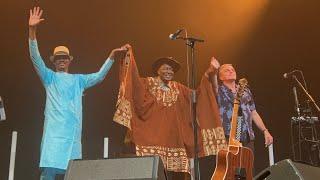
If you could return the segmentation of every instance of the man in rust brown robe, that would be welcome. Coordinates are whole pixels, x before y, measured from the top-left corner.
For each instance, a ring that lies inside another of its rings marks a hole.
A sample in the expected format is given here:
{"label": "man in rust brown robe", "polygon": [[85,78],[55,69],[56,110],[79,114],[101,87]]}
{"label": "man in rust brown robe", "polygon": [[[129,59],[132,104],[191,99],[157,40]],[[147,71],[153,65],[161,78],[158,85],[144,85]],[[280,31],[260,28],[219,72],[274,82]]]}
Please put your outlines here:
{"label": "man in rust brown robe", "polygon": [[[144,78],[140,77],[132,51],[131,45],[127,45],[129,50],[123,62],[120,66],[120,88],[116,111],[114,117],[114,121],[127,127],[130,140],[135,144],[136,155],[140,156],[155,155],[160,156],[163,162],[164,166],[168,171],[181,172],[190,172],[189,159],[194,156],[193,130],[191,104],[191,94],[192,90],[182,84],[172,80],[174,73],[179,70],[180,64],[172,58],[159,58],[153,65],[153,70],[156,76]],[[226,147],[226,143],[224,133],[219,115],[219,111],[212,86],[209,80],[208,74],[214,69],[209,67],[202,79],[200,85],[197,90],[197,112],[199,152],[200,157],[204,156],[215,155],[221,149]]]}

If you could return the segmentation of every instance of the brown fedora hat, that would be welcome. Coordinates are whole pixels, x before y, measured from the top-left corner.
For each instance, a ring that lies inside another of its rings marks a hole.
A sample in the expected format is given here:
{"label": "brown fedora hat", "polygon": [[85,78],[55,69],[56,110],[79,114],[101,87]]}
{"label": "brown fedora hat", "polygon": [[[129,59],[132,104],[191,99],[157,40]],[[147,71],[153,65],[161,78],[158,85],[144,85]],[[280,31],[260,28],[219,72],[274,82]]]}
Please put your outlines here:
{"label": "brown fedora hat", "polygon": [[160,57],[162,58],[158,58],[152,65],[152,70],[155,75],[156,75],[158,70],[161,65],[166,64],[170,65],[173,69],[173,70],[175,73],[179,70],[181,66],[179,62],[171,57]]}

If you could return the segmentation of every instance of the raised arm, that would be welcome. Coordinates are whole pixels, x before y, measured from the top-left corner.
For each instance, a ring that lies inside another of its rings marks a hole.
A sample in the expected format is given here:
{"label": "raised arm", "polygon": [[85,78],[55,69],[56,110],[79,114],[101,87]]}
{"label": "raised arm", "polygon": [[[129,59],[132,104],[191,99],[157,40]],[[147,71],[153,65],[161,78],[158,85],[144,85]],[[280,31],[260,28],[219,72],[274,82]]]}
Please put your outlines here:
{"label": "raised arm", "polygon": [[217,79],[218,70],[220,66],[220,65],[216,58],[214,57],[212,57],[211,60],[210,65],[206,72],[205,71],[205,76],[208,78],[211,83],[215,94],[217,95],[218,91],[218,77]]}
{"label": "raised arm", "polygon": [[95,85],[103,81],[106,75],[110,69],[115,59],[118,59],[117,56],[124,53],[128,50],[126,46],[128,45],[126,45],[119,48],[113,49],[110,54],[109,56],[98,72],[90,74],[84,75],[83,76],[83,84],[85,89],[86,89]]}
{"label": "raised arm", "polygon": [[125,96],[131,101],[132,105],[132,110],[133,108],[136,114],[141,120],[145,120],[149,119],[154,107],[153,105],[155,104],[155,99],[148,89],[148,82],[147,78],[141,78],[139,74],[139,72],[133,53],[132,47],[129,45],[127,45],[127,49],[129,50],[129,56],[127,56],[129,61],[124,61],[122,65],[121,67],[120,65],[120,72],[125,72],[126,70],[126,73],[122,73],[120,82],[125,85],[123,87],[126,93]]}
{"label": "raised arm", "polygon": [[38,7],[34,7],[34,8],[30,10],[29,25],[29,47],[30,57],[35,68],[43,83],[48,83],[49,81],[49,75],[52,71],[46,67],[46,66],[39,52],[36,37],[36,31],[37,27],[44,19],[41,18],[43,11]]}
{"label": "raised arm", "polygon": [[29,26],[29,39],[34,40],[36,40],[36,31],[37,25],[38,25],[45,19],[41,18],[41,17],[43,13],[43,10],[39,7],[35,7],[32,9],[30,9]]}
{"label": "raised arm", "polygon": [[119,75],[120,85],[118,98],[116,111],[113,119],[114,121],[131,129],[131,123],[137,119],[143,120],[147,120],[150,116],[150,112],[152,112],[152,105],[154,100],[148,92],[146,88],[145,82],[143,78],[140,78],[139,74],[134,57],[132,48],[129,46],[128,48],[129,50],[126,57],[120,64]]}

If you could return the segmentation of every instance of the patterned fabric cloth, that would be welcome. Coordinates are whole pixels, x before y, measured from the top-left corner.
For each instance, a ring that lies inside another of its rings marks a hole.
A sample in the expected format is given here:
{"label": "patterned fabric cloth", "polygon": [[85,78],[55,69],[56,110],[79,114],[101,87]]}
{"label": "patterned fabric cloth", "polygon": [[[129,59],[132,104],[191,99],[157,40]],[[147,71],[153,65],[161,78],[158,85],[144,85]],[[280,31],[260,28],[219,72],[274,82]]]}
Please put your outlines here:
{"label": "patterned fabric cloth", "polygon": [[[193,129],[191,116],[191,90],[180,83],[171,80],[168,85],[164,85],[161,80],[155,77],[140,78],[132,52],[131,50],[127,57],[120,66],[120,87],[117,108],[114,117],[114,121],[127,127],[131,140],[135,144],[136,150],[136,155],[141,156],[156,155],[160,156],[166,169],[170,171],[181,172],[190,172],[190,167],[188,158],[194,157]],[[226,143],[219,115],[219,111],[212,87],[207,77],[204,76],[197,91],[197,118],[199,125],[198,132],[199,152],[199,156],[204,156],[217,154],[218,150],[226,148]]]}
{"label": "patterned fabric cloth", "polygon": [[63,169],[67,169],[67,166],[70,159],[82,159],[81,143],[82,121],[82,99],[83,93],[86,89],[91,87],[102,81],[113,64],[113,60],[109,59],[106,61],[98,72],[90,74],[71,74],[63,72],[55,72],[48,68],[46,66],[39,52],[37,42],[36,40],[29,40],[29,44],[30,56],[37,73],[39,76],[46,92],[46,98],[43,138],[42,136],[40,163],[40,167],[49,167]]}
{"label": "patterned fabric cloth", "polygon": [[[240,141],[242,142],[246,142],[250,140],[254,140],[255,135],[252,126],[252,119],[251,112],[255,110],[257,110],[256,109],[252,94],[248,88],[246,88],[242,97],[240,100],[240,103],[238,115],[239,116],[238,121],[240,121],[241,126]],[[222,84],[218,88],[217,100],[219,106],[222,123],[224,130],[226,136],[229,136],[230,132],[231,125],[231,121],[233,109],[233,103],[235,94],[226,86]],[[248,137],[246,133],[250,134],[249,135],[250,139],[247,139]]]}

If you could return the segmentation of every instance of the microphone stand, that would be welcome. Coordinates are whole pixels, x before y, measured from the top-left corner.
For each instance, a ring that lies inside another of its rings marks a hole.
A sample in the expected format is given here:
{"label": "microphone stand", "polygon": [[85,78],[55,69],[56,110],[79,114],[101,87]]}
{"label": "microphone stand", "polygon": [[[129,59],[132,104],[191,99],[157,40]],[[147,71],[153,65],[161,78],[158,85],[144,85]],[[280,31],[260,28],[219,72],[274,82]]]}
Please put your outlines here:
{"label": "microphone stand", "polygon": [[[307,112],[311,113],[308,115],[312,116],[312,111],[310,106],[310,102],[308,99],[306,102],[306,106],[305,113],[309,113]],[[306,90],[308,91],[308,90],[305,78],[303,73],[300,69],[298,72],[299,72],[303,81],[303,84]]]}
{"label": "microphone stand", "polygon": [[[302,143],[301,136],[301,123],[299,119],[300,117],[301,119],[300,108],[299,102],[297,94],[296,86],[294,85],[292,89],[294,97],[295,103],[295,109],[297,114],[298,124],[298,147],[299,159],[300,161],[302,156],[301,147],[301,141]],[[294,128],[295,122],[293,119],[291,122],[291,141],[293,156],[294,156],[294,160],[296,160],[295,141],[294,140]]]}
{"label": "microphone stand", "polygon": [[295,101],[295,109],[297,113],[297,116],[300,117],[300,106],[297,94],[296,86],[293,86],[292,90],[293,90],[294,97]]}
{"label": "microphone stand", "polygon": [[308,98],[313,104],[318,112],[319,113],[320,113],[320,109],[319,106],[318,106],[313,98],[302,84],[297,78],[295,75],[292,76],[293,78],[297,83],[306,95]]}
{"label": "microphone stand", "polygon": [[191,76],[188,76],[192,78],[191,79],[190,87],[188,88],[192,89],[191,99],[192,101],[191,107],[192,113],[193,130],[194,138],[194,176],[195,180],[200,180],[199,165],[199,159],[198,154],[199,150],[198,145],[198,126],[196,114],[196,107],[197,103],[196,92],[196,67],[195,68],[196,63],[194,53],[195,49],[194,47],[196,42],[204,42],[204,40],[191,37],[181,37],[179,36],[175,38],[187,41],[186,44],[189,48],[190,46],[191,62]]}
{"label": "microphone stand", "polygon": [[204,40],[200,41],[194,38],[184,38],[184,40],[188,40],[187,41],[186,45],[190,47],[191,52],[191,85],[192,93],[191,97],[192,101],[192,113],[194,140],[194,154],[195,152],[194,159],[194,166],[195,180],[200,180],[199,166],[199,162],[198,151],[199,151],[198,144],[198,126],[196,114],[196,107],[197,103],[196,92],[196,69],[195,65],[196,65],[194,53],[194,50],[195,42],[204,42],[202,41]]}
{"label": "microphone stand", "polygon": [[186,46],[187,45],[191,47],[191,44],[188,43],[193,43],[192,47],[193,45],[194,47],[194,43],[197,42],[204,42],[204,40],[196,38],[188,37],[181,37],[179,36],[174,39],[180,39],[188,41],[187,42]]}

